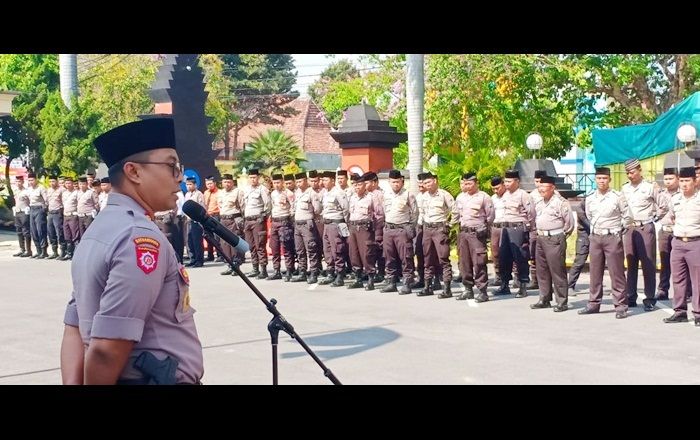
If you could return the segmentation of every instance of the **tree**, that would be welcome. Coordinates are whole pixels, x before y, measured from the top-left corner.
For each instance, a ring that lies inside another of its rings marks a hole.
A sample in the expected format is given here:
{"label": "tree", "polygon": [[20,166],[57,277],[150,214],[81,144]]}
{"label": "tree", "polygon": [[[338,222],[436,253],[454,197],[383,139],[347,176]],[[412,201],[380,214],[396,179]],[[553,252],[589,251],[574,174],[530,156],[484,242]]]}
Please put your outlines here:
{"label": "tree", "polygon": [[9,172],[12,159],[20,156],[25,153],[33,141],[29,136],[27,130],[12,116],[0,117],[0,141],[3,141],[0,145],[0,155],[5,156],[6,162],[3,175],[8,189],[9,195],[12,200],[13,194],[12,188],[9,184],[10,180]]}
{"label": "tree", "polygon": [[347,59],[342,59],[331,64],[321,73],[319,78],[308,87],[307,92],[314,102],[320,103],[324,96],[329,93],[329,86],[334,83],[343,82],[350,82],[350,80],[360,78],[360,73],[352,62]]}
{"label": "tree", "polygon": [[44,106],[50,94],[59,88],[58,55],[34,54],[6,54],[0,56],[0,89],[18,91],[22,94],[14,99],[12,114],[17,127],[21,127],[22,135],[22,146],[10,146],[8,162],[28,149],[29,154],[27,166],[35,170],[41,168],[42,160],[43,143],[39,134],[40,130],[39,112]]}
{"label": "tree", "polygon": [[227,132],[233,130],[233,138],[232,143],[224,142],[224,159],[229,160],[231,143],[237,145],[239,130],[250,123],[281,124],[284,118],[296,114],[295,110],[285,105],[298,97],[298,93],[290,91],[295,82],[295,74],[292,56],[288,54],[226,54],[221,56],[224,63],[223,73],[229,77],[231,81],[230,85],[235,101],[232,113],[236,116],[221,128]]}
{"label": "tree", "polygon": [[238,163],[235,168],[236,172],[240,172],[244,168],[248,169],[255,168],[260,169],[262,173],[269,175],[276,171],[280,172],[284,169],[289,170],[292,163],[298,167],[307,160],[297,142],[290,136],[278,129],[270,129],[266,132],[255,136],[247,149],[241,152],[238,158]]}

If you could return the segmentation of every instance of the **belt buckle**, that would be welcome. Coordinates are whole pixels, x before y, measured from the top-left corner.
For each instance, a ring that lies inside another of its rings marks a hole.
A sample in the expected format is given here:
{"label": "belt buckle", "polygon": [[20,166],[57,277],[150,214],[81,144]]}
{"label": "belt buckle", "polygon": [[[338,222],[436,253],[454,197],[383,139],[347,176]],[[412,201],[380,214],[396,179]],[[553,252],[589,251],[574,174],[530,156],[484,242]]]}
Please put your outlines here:
{"label": "belt buckle", "polygon": [[683,237],[680,239],[684,242],[688,242],[689,241],[688,238],[689,237]]}

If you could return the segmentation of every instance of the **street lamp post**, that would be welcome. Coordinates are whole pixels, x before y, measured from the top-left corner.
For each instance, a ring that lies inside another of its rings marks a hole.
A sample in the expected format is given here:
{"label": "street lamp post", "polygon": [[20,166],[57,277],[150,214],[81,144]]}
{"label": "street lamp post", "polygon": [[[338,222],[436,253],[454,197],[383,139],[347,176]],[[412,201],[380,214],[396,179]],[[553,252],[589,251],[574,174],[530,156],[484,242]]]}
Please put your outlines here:
{"label": "street lamp post", "polygon": [[[695,148],[691,148],[689,147],[696,146],[697,142],[697,131],[693,123],[687,122],[681,125],[677,130],[676,135],[681,144],[681,146],[677,154],[677,168],[680,168],[680,156],[681,150],[686,150],[686,154],[689,148],[694,150]],[[695,156],[688,155],[692,157],[697,157]]]}
{"label": "street lamp post", "polygon": [[534,133],[530,133],[526,139],[526,144],[527,148],[533,151],[533,158],[536,158],[536,151],[541,149],[543,145],[543,140],[541,135],[536,132],[532,132]]}

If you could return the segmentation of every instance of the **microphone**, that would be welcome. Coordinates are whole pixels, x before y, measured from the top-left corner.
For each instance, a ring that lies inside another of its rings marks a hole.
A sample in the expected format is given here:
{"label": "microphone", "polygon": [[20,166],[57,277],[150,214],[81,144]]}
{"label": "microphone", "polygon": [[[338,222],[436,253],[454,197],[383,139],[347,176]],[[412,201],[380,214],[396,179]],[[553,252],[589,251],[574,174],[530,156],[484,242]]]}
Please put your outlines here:
{"label": "microphone", "polygon": [[188,200],[183,204],[182,211],[193,220],[201,224],[204,228],[220,237],[224,241],[236,249],[239,253],[246,253],[249,249],[249,244],[243,239],[236,235],[214,218],[208,215],[205,209],[198,203],[193,200]]}

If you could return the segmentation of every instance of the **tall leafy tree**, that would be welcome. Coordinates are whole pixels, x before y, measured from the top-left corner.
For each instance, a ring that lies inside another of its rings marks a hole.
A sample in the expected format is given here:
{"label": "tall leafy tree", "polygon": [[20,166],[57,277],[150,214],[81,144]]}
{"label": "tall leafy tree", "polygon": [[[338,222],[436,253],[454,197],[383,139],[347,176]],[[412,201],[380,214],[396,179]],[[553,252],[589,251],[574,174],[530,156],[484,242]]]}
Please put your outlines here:
{"label": "tall leafy tree", "polygon": [[292,137],[279,129],[269,129],[269,130],[254,137],[248,148],[242,151],[239,156],[236,171],[239,172],[244,168],[248,169],[257,168],[261,170],[264,174],[269,175],[273,172],[290,169],[290,165],[295,165],[299,168],[306,160],[305,156],[296,140]]}
{"label": "tall leafy tree", "polygon": [[284,118],[294,114],[295,110],[285,105],[299,96],[296,92],[290,91],[295,82],[296,73],[291,55],[287,54],[226,54],[221,56],[224,63],[223,73],[230,78],[230,89],[235,99],[233,106],[233,112],[235,119],[222,128],[227,131],[233,131],[232,143],[224,142],[224,153],[225,159],[229,160],[231,143],[236,146],[240,129],[251,123],[281,124]]}

